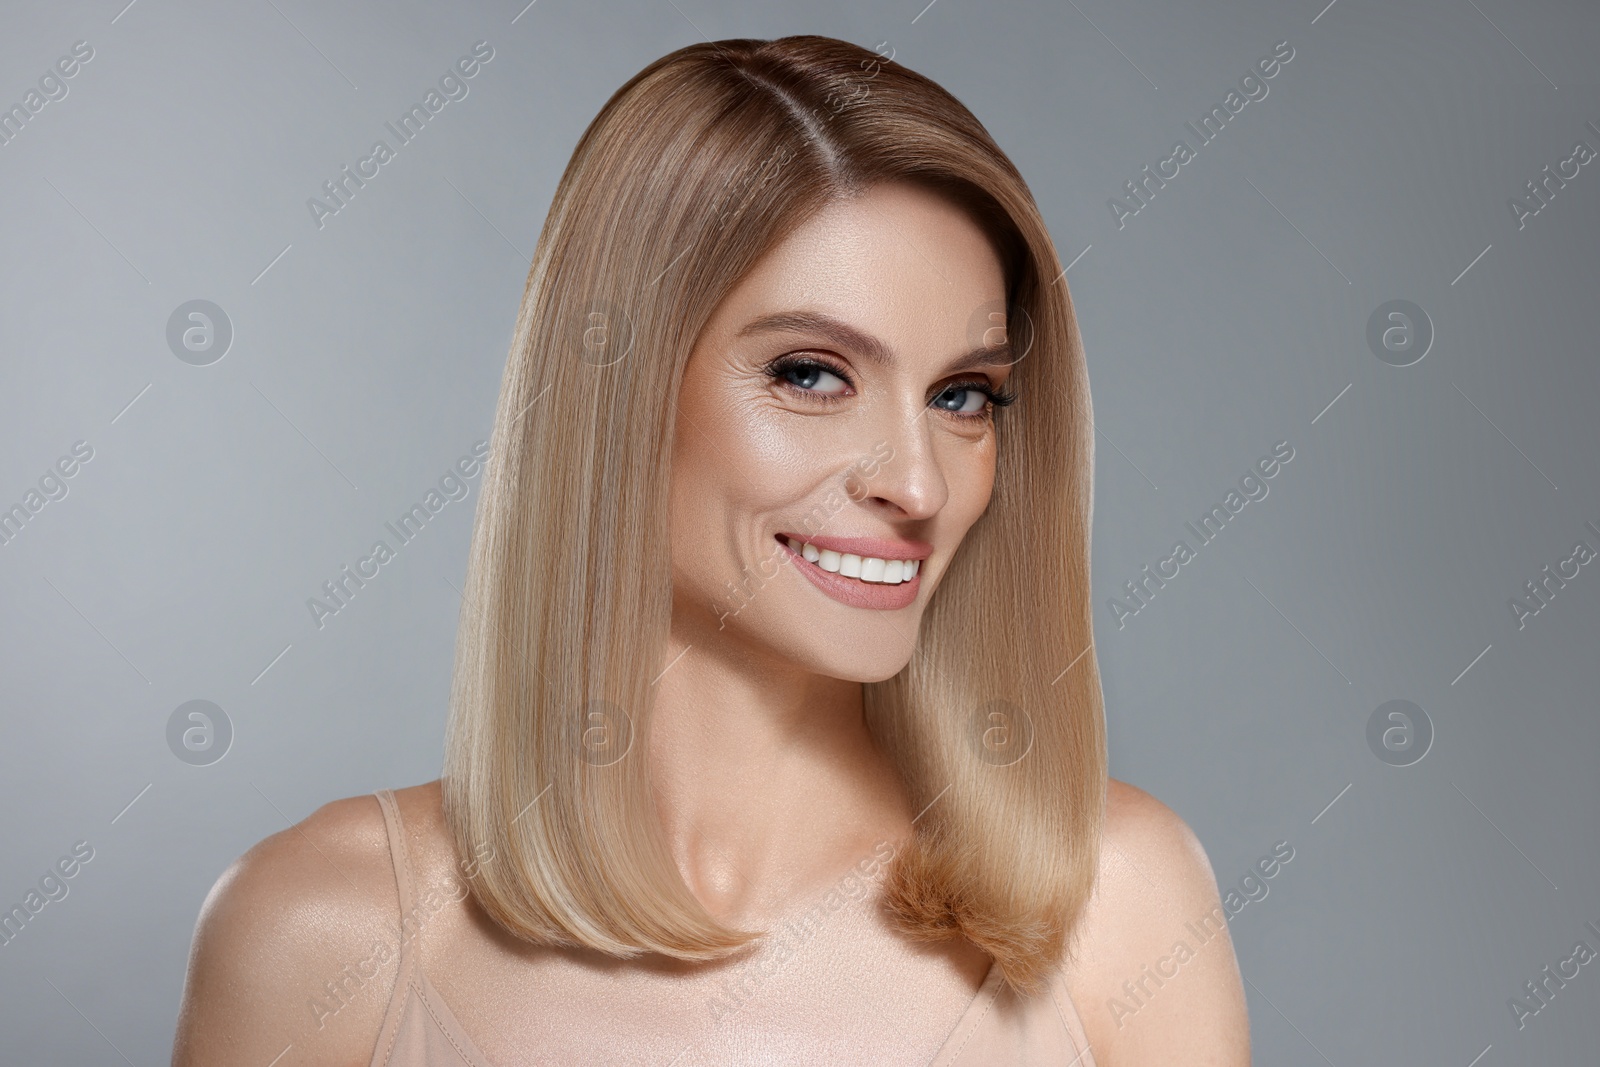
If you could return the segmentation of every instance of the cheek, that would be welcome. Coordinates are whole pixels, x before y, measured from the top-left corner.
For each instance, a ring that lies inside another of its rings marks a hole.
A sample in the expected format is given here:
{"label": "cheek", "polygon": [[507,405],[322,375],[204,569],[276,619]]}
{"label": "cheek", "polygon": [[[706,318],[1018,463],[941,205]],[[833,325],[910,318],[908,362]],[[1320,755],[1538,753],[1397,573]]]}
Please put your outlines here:
{"label": "cheek", "polygon": [[770,397],[739,395],[735,389],[713,417],[684,428],[683,450],[690,475],[685,481],[748,517],[753,513],[789,508],[803,502],[829,484],[840,483],[852,466],[871,456],[871,440],[859,444],[850,420],[800,414],[773,402]]}
{"label": "cheek", "polygon": [[674,551],[690,552],[699,561],[698,574],[726,577],[725,572],[747,562],[753,548],[752,533],[762,531],[796,501],[804,499],[808,485],[815,484],[815,465],[804,437],[779,413],[756,401],[731,399],[725,392],[718,398],[702,395],[697,411],[681,410],[674,451],[670,505]]}
{"label": "cheek", "polygon": [[757,404],[746,406],[729,417],[726,428],[728,459],[732,466],[757,479],[782,481],[791,479],[813,465],[819,443],[825,439],[821,433],[822,420],[796,418],[791,414]]}
{"label": "cheek", "polygon": [[950,492],[949,509],[969,526],[979,518],[987,508],[993,497],[997,455],[993,435],[981,442],[963,443],[963,447],[955,449],[948,465]]}
{"label": "cheek", "polygon": [[794,434],[775,426],[770,414],[732,405],[710,419],[680,428],[683,435],[678,457],[684,476],[680,483],[705,502],[717,500],[749,506],[768,496],[781,495],[784,488],[806,465],[806,450]]}

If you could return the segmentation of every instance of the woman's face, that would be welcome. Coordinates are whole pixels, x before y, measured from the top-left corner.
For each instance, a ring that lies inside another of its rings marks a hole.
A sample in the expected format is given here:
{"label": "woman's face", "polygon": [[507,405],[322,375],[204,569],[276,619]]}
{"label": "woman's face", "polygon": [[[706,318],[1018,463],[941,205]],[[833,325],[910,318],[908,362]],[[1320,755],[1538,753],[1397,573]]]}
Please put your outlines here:
{"label": "woman's face", "polygon": [[964,536],[989,503],[995,470],[996,429],[986,389],[1004,395],[1007,378],[1002,264],[982,231],[951,201],[912,185],[886,184],[819,212],[762,260],[717,308],[690,357],[678,402],[671,494],[674,633],[692,645],[734,638],[827,676],[859,681],[890,678],[908,663],[923,612]]}

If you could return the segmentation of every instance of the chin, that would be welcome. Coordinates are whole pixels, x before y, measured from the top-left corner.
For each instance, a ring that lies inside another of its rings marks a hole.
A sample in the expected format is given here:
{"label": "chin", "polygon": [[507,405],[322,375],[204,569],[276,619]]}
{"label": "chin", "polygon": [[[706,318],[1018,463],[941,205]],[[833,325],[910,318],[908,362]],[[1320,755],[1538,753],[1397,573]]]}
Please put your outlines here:
{"label": "chin", "polygon": [[910,661],[908,656],[887,660],[881,660],[875,663],[851,665],[859,668],[837,676],[864,683],[885,681],[894,677],[903,671]]}
{"label": "chin", "polygon": [[834,624],[829,619],[818,619],[812,632],[823,645],[791,652],[791,656],[818,674],[843,680],[866,683],[884,681],[900,673],[915,654],[913,646],[917,633],[917,620],[891,624],[877,619],[864,628],[871,632],[858,632],[848,627]]}

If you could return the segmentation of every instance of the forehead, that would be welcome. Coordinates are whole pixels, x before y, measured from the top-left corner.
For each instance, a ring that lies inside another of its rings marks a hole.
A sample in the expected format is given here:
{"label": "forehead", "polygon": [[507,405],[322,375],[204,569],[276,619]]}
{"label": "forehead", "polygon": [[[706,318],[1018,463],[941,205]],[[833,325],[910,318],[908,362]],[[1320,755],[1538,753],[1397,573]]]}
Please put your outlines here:
{"label": "forehead", "polygon": [[854,198],[829,203],[770,251],[727,297],[713,318],[713,328],[732,333],[754,318],[779,310],[804,309],[824,312],[880,336],[896,348],[934,360],[964,348],[988,325],[982,310],[1004,307],[1004,269],[984,231],[952,200],[912,185],[878,185]]}

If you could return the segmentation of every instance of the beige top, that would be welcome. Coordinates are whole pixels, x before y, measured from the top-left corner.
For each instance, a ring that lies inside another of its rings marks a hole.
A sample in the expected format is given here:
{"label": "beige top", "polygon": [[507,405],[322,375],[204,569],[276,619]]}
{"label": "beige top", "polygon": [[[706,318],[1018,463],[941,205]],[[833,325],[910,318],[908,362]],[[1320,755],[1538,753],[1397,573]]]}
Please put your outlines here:
{"label": "beige top", "polygon": [[[992,964],[979,990],[926,1067],[1008,1064],[1096,1067],[1078,1015],[1059,971],[1042,994],[1022,998],[1001,981],[1000,972]],[[770,979],[766,997],[759,988],[728,1011],[729,1000],[718,996],[727,1013],[715,1022],[696,1024],[686,1021],[679,1031],[660,1035],[653,1048],[637,1049],[627,1061],[683,1067],[739,1062],[831,1062],[827,1040],[806,1024],[811,1012],[791,1006],[778,979]],[[478,1050],[422,967],[420,949],[409,939],[401,939],[398,976],[371,1059],[371,1067],[496,1067]],[[844,919],[844,936],[830,939],[825,973],[784,976],[805,983],[806,999],[859,997],[861,987],[849,984],[850,955],[871,952],[869,938],[850,936],[850,919]],[[398,806],[390,790],[376,793],[384,814],[402,915],[412,914],[413,900],[409,859]],[[607,1044],[607,1020],[596,1018],[559,1035],[569,1046],[607,1053],[607,1063],[625,1062]],[[571,1062],[571,1058],[552,1049],[552,1062]]]}

